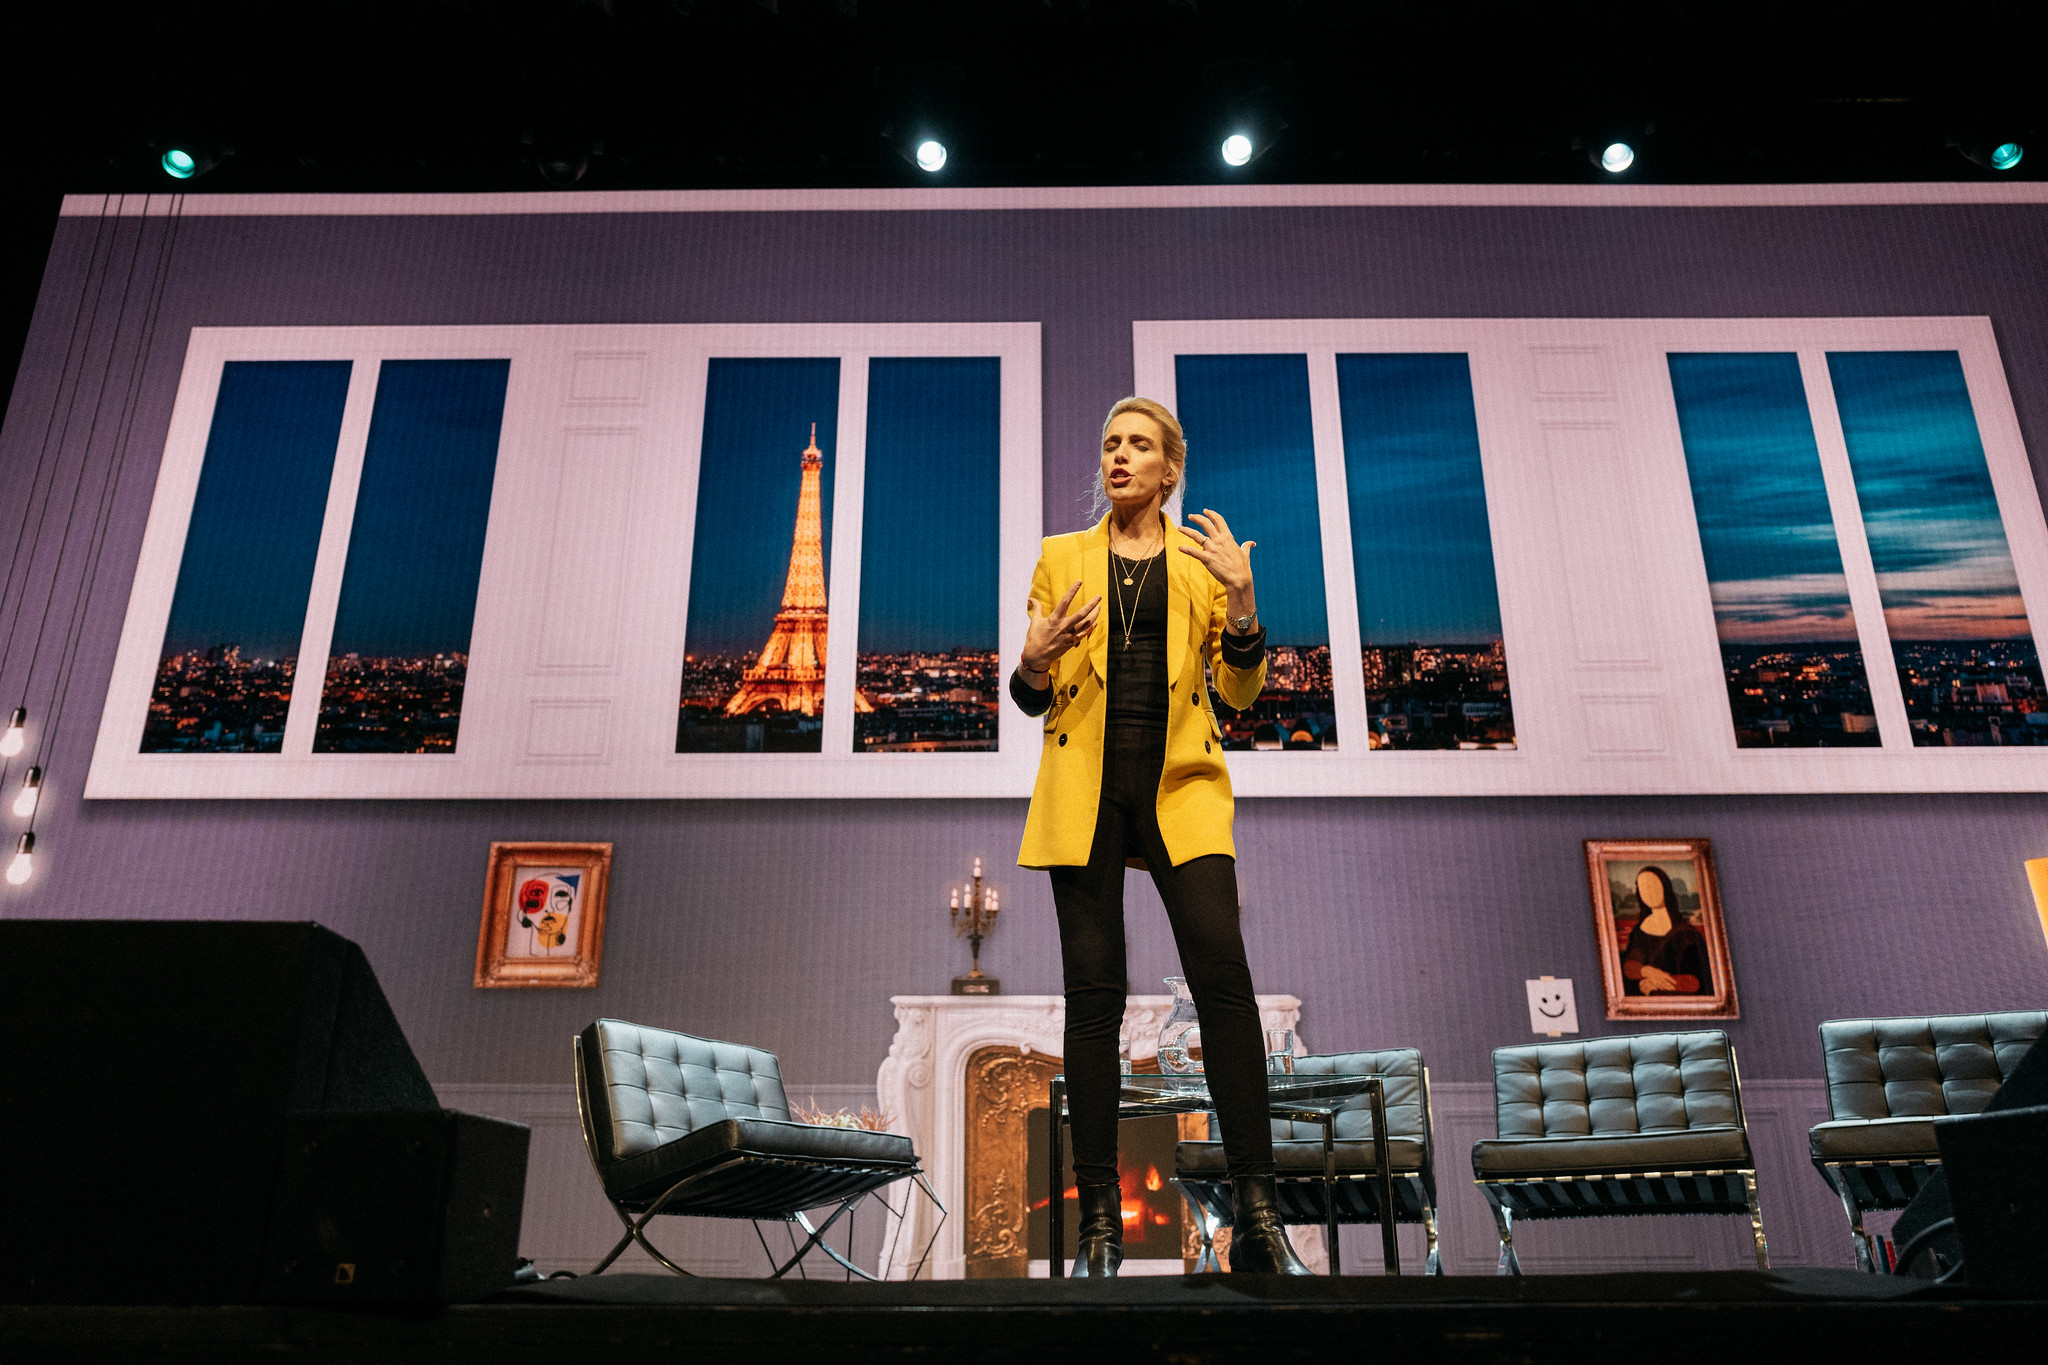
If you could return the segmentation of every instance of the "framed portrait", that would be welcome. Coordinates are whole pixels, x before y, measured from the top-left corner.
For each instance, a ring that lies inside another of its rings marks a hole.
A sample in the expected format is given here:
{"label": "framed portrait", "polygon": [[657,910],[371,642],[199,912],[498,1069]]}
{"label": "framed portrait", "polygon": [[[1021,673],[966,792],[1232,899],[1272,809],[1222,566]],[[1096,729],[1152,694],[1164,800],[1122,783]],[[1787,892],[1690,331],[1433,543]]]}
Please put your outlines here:
{"label": "framed portrait", "polygon": [[1738,1018],[1740,1014],[1710,845],[1706,838],[1662,840],[1586,840],[1584,847],[1608,1020]]}
{"label": "framed portrait", "polygon": [[473,984],[478,987],[596,987],[599,979],[612,844],[606,843],[498,842],[491,844]]}

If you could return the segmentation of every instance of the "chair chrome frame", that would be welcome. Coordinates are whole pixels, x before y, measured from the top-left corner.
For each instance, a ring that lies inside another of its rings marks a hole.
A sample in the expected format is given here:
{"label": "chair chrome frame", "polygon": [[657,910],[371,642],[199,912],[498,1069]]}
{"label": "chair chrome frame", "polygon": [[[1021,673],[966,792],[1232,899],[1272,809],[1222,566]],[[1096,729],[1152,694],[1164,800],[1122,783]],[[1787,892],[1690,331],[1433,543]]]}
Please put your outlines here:
{"label": "chair chrome frame", "polygon": [[[920,1277],[948,1213],[920,1166],[867,1166],[784,1157],[769,1158],[740,1154],[688,1174],[651,1200],[618,1200],[605,1193],[606,1200],[627,1231],[588,1274],[602,1274],[636,1241],[654,1260],[674,1274],[696,1277],[662,1252],[645,1236],[648,1224],[699,1182],[743,1164],[764,1164],[831,1177],[832,1194],[814,1204],[776,1215],[718,1209],[676,1208],[678,1215],[750,1220],[772,1267],[776,1261],[758,1227],[765,1215],[802,1229],[808,1236],[789,1259],[771,1271],[770,1279],[781,1279],[816,1247],[852,1274],[873,1282],[882,1278],[859,1267],[824,1240],[826,1233],[872,1194],[900,1227],[903,1212],[878,1195],[882,1187],[910,1178],[941,1215],[910,1279]],[[586,1093],[588,1074],[580,1035],[572,1037],[578,1114],[586,1151],[602,1191],[604,1181],[595,1126]],[[813,1224],[808,1215],[811,1208],[833,1208],[822,1223]]]}
{"label": "chair chrome frame", "polygon": [[[1300,1226],[1321,1225],[1331,1229],[1344,1224],[1379,1224],[1377,1205],[1379,1174],[1373,1170],[1341,1174],[1332,1172],[1309,1175],[1277,1175],[1275,1188],[1285,1224]],[[1424,1114],[1424,1155],[1421,1169],[1413,1174],[1397,1173],[1392,1176],[1395,1222],[1422,1226],[1425,1238],[1424,1276],[1444,1275],[1434,1193],[1434,1114],[1427,1066],[1420,1075]],[[1216,1273],[1223,1269],[1214,1244],[1215,1235],[1230,1221],[1234,1210],[1227,1193],[1228,1181],[1200,1181],[1175,1176],[1172,1182],[1180,1191],[1199,1232],[1200,1249],[1193,1273]],[[1331,1188],[1336,1208],[1334,1219],[1324,1205],[1323,1192]],[[1341,1264],[1335,1246],[1330,1248],[1333,1269]],[[1404,1206],[1413,1204],[1417,1213],[1404,1213]]]}
{"label": "chair chrome frame", "polygon": [[[1688,1213],[1748,1215],[1758,1270],[1770,1270],[1768,1247],[1757,1192],[1755,1166],[1741,1168],[1599,1173],[1562,1176],[1474,1178],[1494,1215],[1500,1246],[1495,1275],[1522,1275],[1513,1240],[1514,1219],[1564,1218],[1600,1215],[1646,1215]],[[1747,1145],[1747,1128],[1736,1049],[1732,1039],[1727,1045],[1732,1092],[1737,1121]]]}
{"label": "chair chrome frame", "polygon": [[1939,1157],[1930,1158],[1817,1163],[1832,1190],[1836,1193],[1848,1218],[1859,1269],[1867,1273],[1882,1273],[1886,1268],[1879,1265],[1876,1236],[1865,1229],[1864,1213],[1904,1209],[1942,1165]]}

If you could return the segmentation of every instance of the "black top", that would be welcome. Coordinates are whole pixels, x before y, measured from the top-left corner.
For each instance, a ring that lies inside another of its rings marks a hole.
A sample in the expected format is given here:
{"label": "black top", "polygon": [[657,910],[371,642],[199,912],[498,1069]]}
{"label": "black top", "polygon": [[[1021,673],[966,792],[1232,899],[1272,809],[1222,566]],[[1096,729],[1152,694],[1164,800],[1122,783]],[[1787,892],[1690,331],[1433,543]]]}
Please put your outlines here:
{"label": "black top", "polygon": [[1109,729],[1149,730],[1164,734],[1167,724],[1167,619],[1168,591],[1164,546],[1159,552],[1145,560],[1129,560],[1110,551],[1109,599],[1103,609],[1109,639],[1106,724]]}
{"label": "black top", "polygon": [[[1168,573],[1164,548],[1148,560],[1129,561],[1112,553],[1109,560],[1110,574],[1101,615],[1109,637],[1107,728],[1165,731],[1167,723],[1167,651]],[[1264,659],[1264,627],[1249,635],[1222,634],[1223,661],[1238,669],[1253,669]],[[1027,715],[1043,715],[1054,701],[1051,684],[1036,689],[1025,683],[1020,672],[1013,672],[1009,685],[1012,698]],[[1130,625],[1128,646],[1125,639],[1126,621]],[[1128,575],[1133,581],[1129,587],[1122,582]]]}

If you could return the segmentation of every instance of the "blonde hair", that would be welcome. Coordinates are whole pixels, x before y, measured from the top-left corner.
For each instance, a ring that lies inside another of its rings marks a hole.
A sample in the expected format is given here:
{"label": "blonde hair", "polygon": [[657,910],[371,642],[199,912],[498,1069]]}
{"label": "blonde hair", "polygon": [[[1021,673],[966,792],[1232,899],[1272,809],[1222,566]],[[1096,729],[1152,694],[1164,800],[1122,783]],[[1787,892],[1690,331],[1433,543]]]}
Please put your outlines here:
{"label": "blonde hair", "polygon": [[[1119,416],[1129,412],[1137,412],[1153,420],[1160,429],[1168,475],[1162,507],[1177,500],[1182,491],[1185,477],[1186,445],[1182,427],[1172,412],[1159,402],[1140,396],[1129,396],[1119,400],[1112,406],[1104,420],[1102,434],[1106,437],[1109,425]],[[1089,478],[1090,520],[1098,520],[1109,511],[1110,502],[1098,468]]]}

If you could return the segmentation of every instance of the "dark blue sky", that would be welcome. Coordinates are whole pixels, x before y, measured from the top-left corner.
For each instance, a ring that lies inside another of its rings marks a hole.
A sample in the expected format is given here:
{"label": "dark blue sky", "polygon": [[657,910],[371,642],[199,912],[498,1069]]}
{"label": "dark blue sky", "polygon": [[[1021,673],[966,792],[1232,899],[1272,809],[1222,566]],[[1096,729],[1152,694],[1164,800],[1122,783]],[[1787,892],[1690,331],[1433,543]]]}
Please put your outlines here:
{"label": "dark blue sky", "polygon": [[1282,355],[1184,355],[1176,357],[1177,413],[1188,443],[1187,490],[1182,522],[1193,527],[1186,513],[1212,508],[1225,517],[1236,540],[1257,540],[1252,559],[1258,609],[1272,645],[1327,645],[1328,633],[1306,356]]}
{"label": "dark blue sky", "polygon": [[713,359],[709,364],[685,648],[692,653],[729,654],[758,653],[769,637],[787,577],[801,477],[801,456],[815,421],[823,463],[821,486],[826,577],[829,594],[832,508],[840,366],[837,358]]}
{"label": "dark blue sky", "polygon": [[861,654],[953,648],[994,649],[997,643],[1000,518],[1000,359],[992,358],[875,358],[869,362],[859,641]]}
{"label": "dark blue sky", "polygon": [[1924,352],[1830,352],[1827,359],[1888,626],[1895,640],[2029,637],[2030,632],[1959,358],[1954,351]]}
{"label": "dark blue sky", "polygon": [[495,474],[509,369],[507,359],[384,361],[381,365],[331,647],[331,655],[412,656],[468,651]]}
{"label": "dark blue sky", "polygon": [[351,369],[349,361],[234,361],[224,366],[163,647],[165,656],[226,643],[240,643],[244,658],[294,658],[299,649]]}
{"label": "dark blue sky", "polygon": [[1501,637],[1499,603],[1468,359],[1464,354],[1352,354],[1337,357],[1355,579],[1363,644],[1490,642]]}
{"label": "dark blue sky", "polygon": [[1766,643],[1856,639],[1856,630],[1797,355],[1785,353],[1672,353],[1667,359],[1700,537],[1720,635],[1725,642]]}

